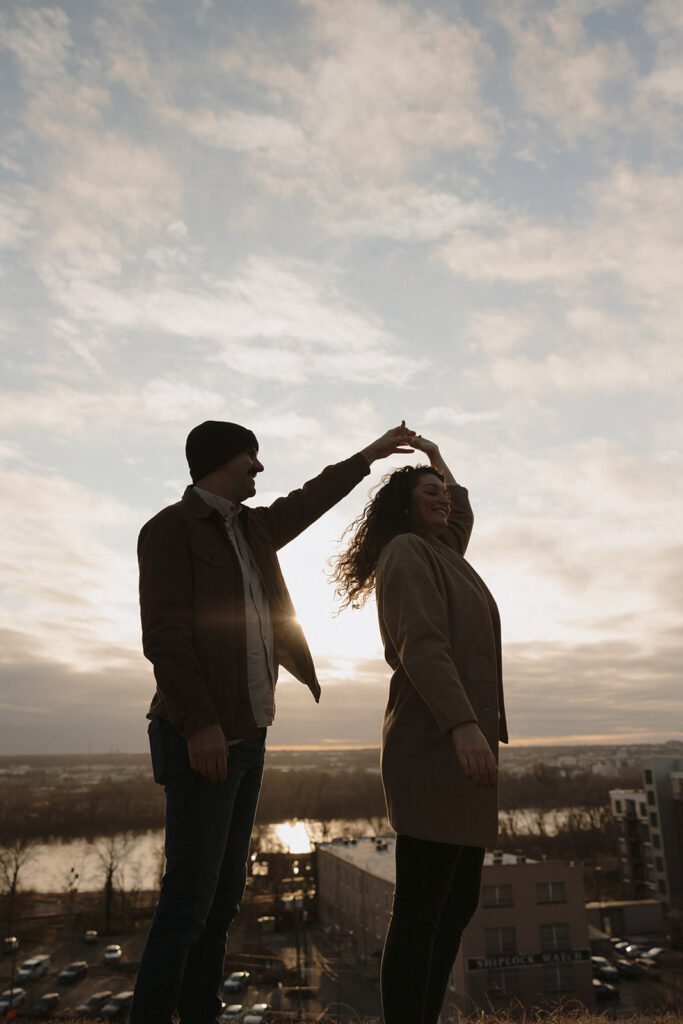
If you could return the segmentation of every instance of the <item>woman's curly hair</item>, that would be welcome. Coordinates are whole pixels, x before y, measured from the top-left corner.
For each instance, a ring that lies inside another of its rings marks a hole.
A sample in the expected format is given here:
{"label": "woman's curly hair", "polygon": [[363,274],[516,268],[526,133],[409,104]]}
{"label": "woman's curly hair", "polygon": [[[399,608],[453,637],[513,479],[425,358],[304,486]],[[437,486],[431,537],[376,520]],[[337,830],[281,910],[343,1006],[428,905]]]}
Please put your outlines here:
{"label": "woman's curly hair", "polygon": [[332,561],[333,570],[330,577],[335,586],[335,596],[341,600],[340,611],[347,607],[361,608],[374,590],[377,564],[381,552],[388,542],[401,533],[417,532],[411,520],[411,495],[419,477],[429,472],[443,481],[443,477],[433,466],[403,466],[383,477],[378,489],[370,499],[362,512],[344,532],[342,539],[350,535],[349,544]]}

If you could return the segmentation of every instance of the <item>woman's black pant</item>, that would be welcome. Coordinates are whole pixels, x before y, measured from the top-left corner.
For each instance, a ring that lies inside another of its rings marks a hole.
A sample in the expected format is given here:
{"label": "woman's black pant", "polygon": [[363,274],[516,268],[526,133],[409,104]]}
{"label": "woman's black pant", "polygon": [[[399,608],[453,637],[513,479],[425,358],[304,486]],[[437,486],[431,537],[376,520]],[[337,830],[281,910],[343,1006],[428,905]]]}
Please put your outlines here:
{"label": "woman's black pant", "polygon": [[484,855],[484,848],[433,842],[398,834],[396,841],[396,885],[391,919],[385,942],[381,968],[381,995],[385,1024],[437,1024],[450,972],[459,948],[462,933],[477,908]]}

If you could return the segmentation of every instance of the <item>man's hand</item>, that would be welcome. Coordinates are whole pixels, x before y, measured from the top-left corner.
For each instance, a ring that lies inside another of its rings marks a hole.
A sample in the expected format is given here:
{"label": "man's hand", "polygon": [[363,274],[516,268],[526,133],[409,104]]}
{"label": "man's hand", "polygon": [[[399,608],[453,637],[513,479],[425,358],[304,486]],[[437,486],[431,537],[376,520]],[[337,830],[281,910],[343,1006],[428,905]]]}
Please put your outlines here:
{"label": "man's hand", "polygon": [[497,764],[488,743],[476,722],[467,722],[455,727],[451,732],[451,735],[463,773],[477,785],[491,787],[495,785],[498,772]]}
{"label": "man's hand", "polygon": [[401,425],[389,430],[369,446],[362,450],[362,453],[370,464],[377,459],[384,458],[392,454],[412,454],[411,439],[415,435],[415,431],[408,429],[403,420]]}
{"label": "man's hand", "polygon": [[188,740],[188,750],[190,765],[193,770],[209,779],[212,783],[223,782],[226,777],[229,748],[222,730],[218,724],[206,726],[194,733]]}

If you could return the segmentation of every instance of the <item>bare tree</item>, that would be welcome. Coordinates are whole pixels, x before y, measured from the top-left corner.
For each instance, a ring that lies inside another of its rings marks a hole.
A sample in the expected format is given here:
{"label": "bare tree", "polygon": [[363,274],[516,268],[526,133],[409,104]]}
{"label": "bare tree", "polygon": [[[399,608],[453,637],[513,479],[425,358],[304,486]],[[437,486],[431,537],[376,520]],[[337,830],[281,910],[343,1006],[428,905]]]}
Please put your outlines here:
{"label": "bare tree", "polygon": [[120,833],[120,834],[104,837],[95,842],[94,849],[104,871],[104,931],[106,935],[111,929],[115,884],[123,886],[123,868],[129,852],[132,836],[128,833]]}
{"label": "bare tree", "polygon": [[8,895],[8,934],[13,934],[16,898],[21,871],[34,855],[39,841],[35,838],[17,837],[0,843],[0,883],[4,892]]}

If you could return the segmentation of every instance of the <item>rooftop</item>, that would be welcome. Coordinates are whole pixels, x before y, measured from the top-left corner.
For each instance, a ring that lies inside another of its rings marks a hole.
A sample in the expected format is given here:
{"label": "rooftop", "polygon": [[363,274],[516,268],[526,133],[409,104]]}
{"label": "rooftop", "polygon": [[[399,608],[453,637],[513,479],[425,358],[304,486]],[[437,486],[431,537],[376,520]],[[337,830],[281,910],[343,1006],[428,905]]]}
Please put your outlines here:
{"label": "rooftop", "polygon": [[[378,837],[363,837],[355,839],[335,839],[329,842],[317,844],[317,848],[330,853],[347,863],[364,870],[373,876],[393,884],[395,880],[395,862],[394,858],[395,835]],[[491,851],[486,851],[484,866],[493,866],[495,857],[495,864],[516,865],[521,862],[516,855]],[[526,863],[535,863],[527,859]]]}

